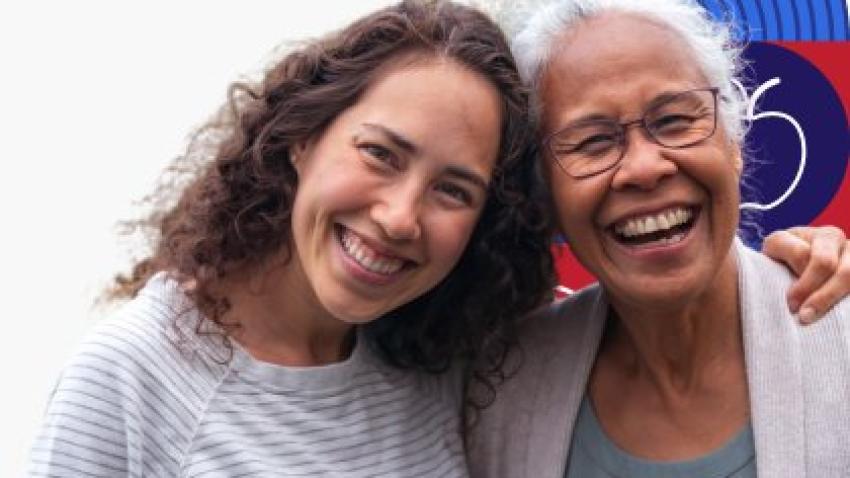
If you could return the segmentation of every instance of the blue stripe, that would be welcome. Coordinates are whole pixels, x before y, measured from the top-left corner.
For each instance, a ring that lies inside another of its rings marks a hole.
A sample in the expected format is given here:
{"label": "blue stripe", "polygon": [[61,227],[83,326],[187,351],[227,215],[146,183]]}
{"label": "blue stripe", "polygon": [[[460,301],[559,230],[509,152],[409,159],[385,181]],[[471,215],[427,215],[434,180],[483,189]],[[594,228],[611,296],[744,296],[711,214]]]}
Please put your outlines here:
{"label": "blue stripe", "polygon": [[743,40],[748,42],[757,39],[753,35],[753,29],[749,22],[747,15],[741,2],[743,0],[729,0],[728,6],[729,5],[735,19],[736,23],[740,29],[743,36]]}
{"label": "blue stripe", "polygon": [[734,0],[717,0],[724,13],[724,20],[734,25],[733,34],[735,41],[746,41],[748,35],[746,31],[746,26],[743,22],[735,4]]}
{"label": "blue stripe", "polygon": [[850,41],[850,0],[698,0],[712,17],[721,21],[734,23],[736,40],[745,41],[783,40],[790,41]]}
{"label": "blue stripe", "polygon": [[714,3],[717,3],[722,11],[722,17],[723,21],[736,25],[733,31],[734,39],[737,41],[742,41],[746,40],[747,36],[745,29],[747,25],[743,25],[741,19],[741,15],[737,13],[736,8],[734,4],[730,5],[729,0],[718,0]]}
{"label": "blue stripe", "polygon": [[750,39],[756,41],[762,41],[766,39],[766,31],[763,19],[755,0],[744,0],[739,2],[740,5],[744,14],[745,23],[748,27]]}
{"label": "blue stripe", "polygon": [[811,0],[807,0],[804,2],[796,2],[797,4],[800,17],[801,32],[800,39],[803,40],[814,40],[815,34],[815,28],[814,19],[812,13]]}
{"label": "blue stripe", "polygon": [[826,16],[826,22],[828,27],[829,35],[828,40],[836,40],[835,35],[833,19],[832,11],[831,6],[829,0],[824,0],[825,4]]}
{"label": "blue stripe", "polygon": [[772,2],[769,0],[755,0],[754,3],[764,29],[764,40],[777,40],[781,38],[777,28],[777,21],[775,11],[774,13]]}
{"label": "blue stripe", "polygon": [[[792,19],[793,31],[793,35],[791,35],[789,39],[800,40],[802,35],[801,35],[799,18],[796,2],[788,2],[781,5],[790,5],[790,10],[785,8],[784,12],[780,7],[779,11],[784,24],[791,23],[788,19]],[[786,33],[788,30],[786,27]]]}
{"label": "blue stripe", "polygon": [[815,31],[814,40],[830,40],[830,24],[827,20],[827,9],[826,0],[810,0],[815,24]]}
{"label": "blue stripe", "polygon": [[720,21],[726,21],[730,19],[726,17],[726,11],[717,0],[702,0],[701,3],[712,16],[715,20]]}
{"label": "blue stripe", "polygon": [[846,40],[850,39],[848,36],[847,4],[845,0],[831,0],[831,8],[833,20],[835,40]]}
{"label": "blue stripe", "polygon": [[[793,40],[797,36],[787,8],[784,12],[778,7],[776,0],[763,0],[763,5],[767,19],[776,26],[777,31],[776,40]],[[787,2],[786,5],[794,2]]]}

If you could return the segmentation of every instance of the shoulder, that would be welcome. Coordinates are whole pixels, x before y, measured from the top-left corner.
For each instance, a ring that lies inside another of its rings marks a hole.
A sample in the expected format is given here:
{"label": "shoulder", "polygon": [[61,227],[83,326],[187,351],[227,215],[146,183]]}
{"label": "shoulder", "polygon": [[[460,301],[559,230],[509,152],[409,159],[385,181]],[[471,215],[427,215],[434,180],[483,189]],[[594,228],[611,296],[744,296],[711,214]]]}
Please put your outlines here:
{"label": "shoulder", "polygon": [[764,360],[768,363],[786,363],[793,362],[808,369],[816,369],[819,374],[829,370],[836,380],[850,380],[845,371],[850,361],[850,299],[842,299],[816,323],[803,326],[787,307],[786,293],[795,278],[785,266],[745,246],[740,241],[736,244],[739,275],[740,306],[744,330],[745,347],[750,349],[750,358]]}
{"label": "shoulder", "polygon": [[188,344],[194,343],[191,337],[181,338],[174,325],[178,315],[187,313],[184,302],[169,294],[168,284],[155,277],[137,297],[97,325],[81,344],[61,373],[49,401],[44,423],[30,459],[34,474],[56,472],[64,466],[80,470],[87,476],[135,475],[129,469],[142,464],[155,467],[142,469],[140,475],[161,474],[163,465],[177,461],[175,454],[181,443],[186,441],[209,394],[213,390],[215,375],[221,373],[221,366],[198,359],[192,347],[181,347],[181,340]]}
{"label": "shoulder", "polygon": [[468,462],[473,476],[538,476],[540,470],[557,464],[558,451],[568,445],[563,442],[572,426],[572,420],[580,402],[602,333],[608,308],[607,302],[600,288],[594,285],[537,311],[523,321],[519,339],[519,346],[511,356],[511,368],[509,377],[494,389],[495,398],[490,405],[479,413],[473,426],[468,433]]}
{"label": "shoulder", "polygon": [[[796,279],[787,266],[768,257],[763,253],[753,250],[739,242],[737,246],[738,256],[738,262],[743,278],[753,283],[752,293],[758,292],[762,294],[769,294],[784,300],[785,294]],[[850,301],[846,298],[836,304],[832,311],[842,314],[847,314],[850,309]]]}
{"label": "shoulder", "polygon": [[520,342],[524,348],[531,347],[537,349],[542,346],[548,345],[558,350],[577,345],[573,343],[580,338],[588,328],[601,327],[607,315],[608,305],[601,288],[598,284],[593,284],[561,300],[556,301],[535,311],[522,321],[520,329]]}
{"label": "shoulder", "polygon": [[[787,316],[791,323],[796,325],[796,320],[788,310],[786,304],[786,293],[796,279],[789,269],[784,265],[771,259],[760,252],[751,249],[738,240],[735,245],[739,272],[741,299],[744,315],[751,314],[755,316],[767,315],[756,312],[770,312],[774,315]],[[850,324],[842,318],[850,318],[850,300],[844,298],[835,305],[816,325],[835,318],[839,318],[840,327],[850,328]],[[802,330],[818,330],[818,327],[803,327]]]}
{"label": "shoulder", "polygon": [[850,428],[850,373],[850,301],[843,299],[814,324],[803,326],[788,309],[785,295],[794,278],[784,266],[738,243],[739,286],[744,338],[745,357],[753,423],[757,445],[762,447],[768,467],[771,457],[787,457],[789,452],[798,453],[794,444],[813,443],[797,456],[804,457],[816,476],[834,475],[837,464],[850,461],[850,440],[847,433]]}
{"label": "shoulder", "polygon": [[124,379],[127,384],[148,380],[161,380],[166,376],[172,376],[174,380],[190,380],[192,376],[186,375],[205,343],[194,334],[194,324],[201,318],[188,299],[177,291],[176,284],[161,275],[156,275],[137,296],[109,317],[98,323],[82,343],[66,369],[63,378],[73,371]]}
{"label": "shoulder", "polygon": [[[757,291],[784,295],[787,289],[794,282],[794,277],[788,268],[781,263],[775,261],[758,251],[752,249],[744,244],[740,239],[735,239],[735,249],[740,278],[745,281],[754,283],[753,292]],[[754,286],[759,283],[771,287]]]}

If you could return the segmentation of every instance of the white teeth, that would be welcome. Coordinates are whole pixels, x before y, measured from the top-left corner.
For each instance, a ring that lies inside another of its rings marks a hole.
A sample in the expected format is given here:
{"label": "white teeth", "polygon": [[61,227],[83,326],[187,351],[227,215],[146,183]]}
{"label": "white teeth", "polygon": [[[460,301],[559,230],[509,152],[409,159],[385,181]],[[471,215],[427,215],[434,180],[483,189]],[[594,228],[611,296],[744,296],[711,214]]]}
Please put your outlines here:
{"label": "white teeth", "polygon": [[404,264],[403,260],[381,255],[362,242],[359,237],[346,230],[342,234],[341,243],[346,254],[367,270],[380,274],[387,275],[394,273],[401,269]]}
{"label": "white teeth", "polygon": [[653,232],[659,229],[659,227],[655,218],[656,217],[649,216],[651,217],[646,217],[644,221],[644,227],[646,232]]}
{"label": "white teeth", "polygon": [[380,259],[376,261],[375,267],[378,272],[384,274],[388,274],[392,270],[392,266],[388,260]]}
{"label": "white teeth", "polygon": [[[616,233],[626,237],[632,237],[640,235],[652,233],[661,230],[667,230],[685,223],[691,219],[692,214],[690,209],[679,207],[656,214],[643,217],[633,218],[626,221],[615,224],[614,229]],[[668,239],[671,240],[678,236],[678,235]]]}
{"label": "white teeth", "polygon": [[670,237],[661,238],[657,241],[653,242],[658,243],[665,245],[676,243],[680,241],[684,238],[685,234],[683,233],[677,233]]}

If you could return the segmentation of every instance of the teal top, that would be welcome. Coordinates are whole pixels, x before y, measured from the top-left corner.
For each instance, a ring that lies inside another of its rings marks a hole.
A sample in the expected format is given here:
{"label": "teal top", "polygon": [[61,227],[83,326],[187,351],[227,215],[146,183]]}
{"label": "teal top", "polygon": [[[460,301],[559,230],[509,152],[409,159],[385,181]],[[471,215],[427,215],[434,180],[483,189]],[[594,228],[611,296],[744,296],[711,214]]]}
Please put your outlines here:
{"label": "teal top", "polygon": [[623,451],[606,436],[597,419],[586,395],[582,401],[570,447],[570,451],[565,478],[752,478],[756,478],[755,455],[752,426],[748,423],[740,433],[719,449],[705,456],[690,461],[661,462],[647,460],[635,457]]}

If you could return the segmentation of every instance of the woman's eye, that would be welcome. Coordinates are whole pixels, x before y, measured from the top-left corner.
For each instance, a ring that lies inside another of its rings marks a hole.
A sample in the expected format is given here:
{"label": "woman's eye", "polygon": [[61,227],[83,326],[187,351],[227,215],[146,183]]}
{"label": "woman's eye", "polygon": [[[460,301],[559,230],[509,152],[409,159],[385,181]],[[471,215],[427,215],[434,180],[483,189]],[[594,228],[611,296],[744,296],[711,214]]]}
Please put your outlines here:
{"label": "woman's eye", "polygon": [[692,116],[679,114],[674,116],[673,114],[663,116],[652,121],[650,127],[654,132],[667,133],[671,133],[688,129],[694,122],[696,118]]}
{"label": "woman's eye", "polygon": [[615,136],[607,134],[598,134],[586,138],[580,141],[572,148],[572,152],[575,152],[588,155],[594,155],[606,152],[611,148],[616,145],[616,140]]}
{"label": "woman's eye", "polygon": [[471,205],[473,202],[472,194],[464,188],[455,184],[447,182],[437,184],[436,189],[442,193],[448,196],[453,200],[461,203],[465,205]]}
{"label": "woman's eye", "polygon": [[394,168],[398,168],[399,164],[398,159],[392,151],[380,145],[372,144],[359,145],[359,149],[371,159],[378,162],[386,164]]}

